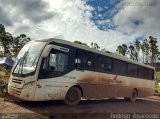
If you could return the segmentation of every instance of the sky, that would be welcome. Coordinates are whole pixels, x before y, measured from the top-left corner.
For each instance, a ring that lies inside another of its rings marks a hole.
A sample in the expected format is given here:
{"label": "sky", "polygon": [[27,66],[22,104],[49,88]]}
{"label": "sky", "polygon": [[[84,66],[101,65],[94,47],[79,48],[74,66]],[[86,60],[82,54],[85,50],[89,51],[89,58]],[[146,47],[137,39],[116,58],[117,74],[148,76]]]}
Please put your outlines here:
{"label": "sky", "polygon": [[0,0],[0,24],[3,24],[8,32],[9,32],[14,36],[24,33],[25,34],[34,40],[35,39],[58,38],[64,39],[72,42],[76,40],[80,41],[89,45],[93,42],[96,42],[100,47],[112,52],[116,52],[117,46],[123,44],[123,43],[128,44],[132,43],[136,39],[142,40],[149,37],[150,35],[157,38],[160,47],[160,1],[158,0],[95,0]]}

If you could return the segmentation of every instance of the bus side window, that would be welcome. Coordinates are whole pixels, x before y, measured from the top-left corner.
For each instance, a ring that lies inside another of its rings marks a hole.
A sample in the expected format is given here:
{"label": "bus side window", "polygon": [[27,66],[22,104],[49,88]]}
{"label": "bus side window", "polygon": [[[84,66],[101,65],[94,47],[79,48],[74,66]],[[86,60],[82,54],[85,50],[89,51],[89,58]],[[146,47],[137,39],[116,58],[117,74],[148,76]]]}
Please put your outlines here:
{"label": "bus side window", "polygon": [[43,59],[42,63],[43,61],[43,65],[42,70],[48,70],[48,62],[49,62],[48,58],[44,58],[46,59]]}
{"label": "bus side window", "polygon": [[64,75],[68,70],[67,71],[68,63],[68,56],[67,54],[62,52],[63,51],[59,51],[54,49],[53,51],[52,49],[48,57],[43,59],[42,62],[40,70],[39,77],[40,79],[47,78],[52,78]]}
{"label": "bus side window", "polygon": [[54,54],[50,54],[49,63],[49,70],[53,70],[53,72],[56,66],[56,55]]}
{"label": "bus side window", "polygon": [[114,66],[114,73],[122,75],[127,75],[127,63],[126,62],[115,59],[114,60],[114,64],[113,62]]}
{"label": "bus side window", "polygon": [[152,72],[152,76],[151,80],[154,80],[155,75],[155,71],[153,69]]}
{"label": "bus side window", "polygon": [[91,70],[93,70],[94,64],[94,57],[93,53],[89,52],[88,51],[88,55],[87,62],[86,69]]}
{"label": "bus side window", "polygon": [[76,67],[80,70],[84,70],[84,67],[86,63],[87,65],[87,61],[86,56],[87,56],[84,51],[80,50],[78,50],[77,56],[77,60],[76,65],[77,63]]}
{"label": "bus side window", "polygon": [[148,69],[149,74],[148,72],[149,76],[149,78],[148,76],[149,80],[154,80],[154,70],[152,69]]}
{"label": "bus side window", "polygon": [[101,72],[102,71],[103,72],[107,72],[111,73],[113,69],[113,62],[112,58],[106,57],[99,55],[97,57],[97,61],[95,63],[96,68],[95,66],[95,68],[96,70]]}
{"label": "bus side window", "polygon": [[138,66],[134,64],[128,63],[128,65],[127,72],[129,76],[133,77],[137,77],[138,71]]}
{"label": "bus side window", "polygon": [[145,79],[149,79],[148,76],[149,73],[147,68],[144,68],[144,77]]}
{"label": "bus side window", "polygon": [[78,50],[77,61],[76,62],[77,66],[76,67],[81,70],[92,70],[93,68],[93,54],[89,52],[82,50]]}
{"label": "bus side window", "polygon": [[139,65],[138,72],[138,77],[140,78],[144,78],[145,73],[144,72],[144,67],[140,66]]}

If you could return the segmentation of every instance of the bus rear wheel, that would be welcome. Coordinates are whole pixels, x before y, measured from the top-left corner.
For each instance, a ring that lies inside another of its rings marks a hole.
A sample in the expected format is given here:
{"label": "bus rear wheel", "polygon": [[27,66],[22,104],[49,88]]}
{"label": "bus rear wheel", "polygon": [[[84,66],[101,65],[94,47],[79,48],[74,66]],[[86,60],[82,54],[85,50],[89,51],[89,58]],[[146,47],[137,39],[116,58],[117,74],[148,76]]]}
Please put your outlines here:
{"label": "bus rear wheel", "polygon": [[81,95],[81,90],[77,87],[71,87],[68,91],[65,97],[64,102],[66,105],[74,106],[75,105],[79,104],[80,100],[81,102],[82,93]]}
{"label": "bus rear wheel", "polygon": [[131,96],[129,97],[127,97],[123,98],[127,101],[134,102],[136,102],[137,98],[138,95],[136,90],[133,90]]}
{"label": "bus rear wheel", "polygon": [[138,95],[136,90],[134,90],[133,89],[132,94],[130,98],[131,103],[132,102],[136,102],[137,98]]}

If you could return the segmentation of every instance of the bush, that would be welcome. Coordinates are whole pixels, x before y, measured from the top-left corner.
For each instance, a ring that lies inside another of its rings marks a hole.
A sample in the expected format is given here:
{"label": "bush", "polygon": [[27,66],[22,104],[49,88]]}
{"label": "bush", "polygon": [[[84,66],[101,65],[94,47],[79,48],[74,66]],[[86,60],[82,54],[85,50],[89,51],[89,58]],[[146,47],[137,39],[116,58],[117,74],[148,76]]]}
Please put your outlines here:
{"label": "bush", "polygon": [[7,82],[1,79],[0,80],[0,96],[6,96],[8,93],[8,86]]}
{"label": "bush", "polygon": [[156,82],[160,82],[160,71],[157,71],[156,74]]}

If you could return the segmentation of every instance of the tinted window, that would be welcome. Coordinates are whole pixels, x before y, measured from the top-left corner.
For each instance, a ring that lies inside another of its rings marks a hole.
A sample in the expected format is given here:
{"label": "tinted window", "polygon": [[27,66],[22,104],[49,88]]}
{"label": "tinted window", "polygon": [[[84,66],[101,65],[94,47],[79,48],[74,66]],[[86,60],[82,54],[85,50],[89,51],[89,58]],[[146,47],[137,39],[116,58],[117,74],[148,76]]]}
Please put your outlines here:
{"label": "tinted window", "polygon": [[144,77],[145,79],[149,79],[149,72],[148,68],[144,68]]}
{"label": "tinted window", "polygon": [[148,69],[148,79],[153,80],[154,80],[154,70],[152,69]]}
{"label": "tinted window", "polygon": [[138,66],[134,64],[128,63],[128,67],[127,71],[129,76],[137,77],[138,75],[137,76],[138,70]]}
{"label": "tinted window", "polygon": [[88,55],[87,52],[80,50],[78,50],[77,56],[77,60],[76,64],[77,66],[76,67],[81,70],[84,70],[86,66],[87,62],[87,60],[88,56],[86,55]]}
{"label": "tinted window", "polygon": [[64,72],[66,70],[68,63],[68,55],[67,55],[63,53],[55,52],[57,53],[52,53],[50,54],[49,63],[49,70],[51,70],[51,68],[54,68],[54,71]]}
{"label": "tinted window", "polygon": [[88,53],[87,61],[86,68],[86,69],[91,70],[93,70],[94,66],[94,57],[93,53],[89,52]]}
{"label": "tinted window", "polygon": [[114,60],[114,73],[124,75],[126,75],[126,70],[127,66],[126,68],[126,62],[125,62],[118,60]]}
{"label": "tinted window", "polygon": [[140,78],[144,78],[144,71],[145,73],[144,67],[140,66],[139,65],[138,74],[139,79]]}
{"label": "tinted window", "polygon": [[98,56],[98,60],[96,64],[96,67],[94,67],[98,69],[98,71],[108,72],[112,72],[112,68],[113,70],[112,66],[112,62],[113,62],[111,58],[100,56]]}
{"label": "tinted window", "polygon": [[81,70],[93,70],[94,62],[94,58],[92,53],[90,52],[88,52],[84,50],[78,50],[77,63],[76,64],[77,66],[76,67]]}
{"label": "tinted window", "polygon": [[44,58],[41,65],[39,76],[39,78],[48,78],[57,77],[62,75],[66,73],[67,72],[68,62],[68,56],[67,54],[57,50],[52,50],[47,58]]}
{"label": "tinted window", "polygon": [[141,78],[145,79],[154,80],[154,71],[155,70],[151,69],[141,66],[139,66],[138,73],[138,77]]}

